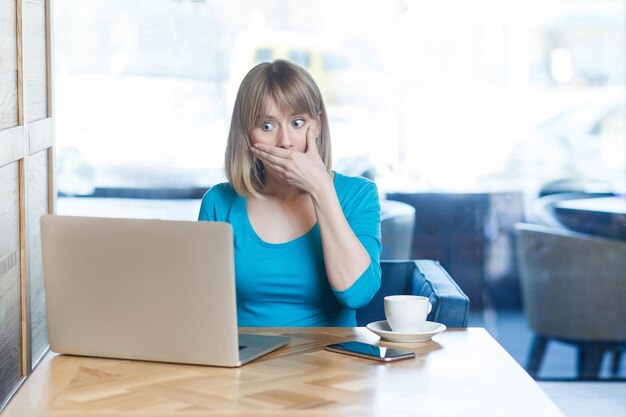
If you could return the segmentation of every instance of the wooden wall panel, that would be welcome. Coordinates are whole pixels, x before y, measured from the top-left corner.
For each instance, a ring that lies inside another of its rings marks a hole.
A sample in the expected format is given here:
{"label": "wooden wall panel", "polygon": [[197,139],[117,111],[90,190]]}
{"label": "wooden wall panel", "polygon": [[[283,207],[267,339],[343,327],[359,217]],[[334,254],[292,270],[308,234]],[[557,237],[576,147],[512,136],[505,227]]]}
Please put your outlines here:
{"label": "wooden wall panel", "polygon": [[48,345],[47,334],[47,327],[45,311],[45,303],[41,247],[40,220],[41,216],[48,213],[48,149],[29,156],[26,168],[26,176],[27,182],[26,199],[27,251],[28,255],[27,262],[27,281],[31,344],[31,354],[33,365],[37,363],[42,354],[46,351]]}
{"label": "wooden wall panel", "polygon": [[33,154],[49,148],[53,146],[54,140],[53,141],[54,136],[52,118],[48,118],[38,121],[29,123],[28,129],[29,143],[29,154]]}
{"label": "wooden wall panel", "polygon": [[46,21],[46,2],[42,0],[23,0],[23,43],[25,90],[26,91],[25,104],[26,119],[30,122],[43,119],[48,116],[47,56]]}
{"label": "wooden wall panel", "polygon": [[20,126],[4,130],[0,130],[0,167],[24,158],[28,153],[28,144],[25,137],[24,128]]}
{"label": "wooden wall panel", "polygon": [[20,312],[20,253],[19,186],[19,161],[0,167],[0,222],[0,404],[10,394],[21,378],[21,358],[20,329],[21,325]]}
{"label": "wooden wall panel", "polygon": [[0,411],[10,396],[31,372],[48,348],[39,217],[55,208],[53,167],[54,163],[54,122],[49,116],[52,112],[52,69],[50,20],[51,0],[0,0]]}
{"label": "wooden wall panel", "polygon": [[17,79],[18,75],[16,4],[16,0],[0,0],[0,130],[12,127],[17,126],[18,122],[18,88]]}

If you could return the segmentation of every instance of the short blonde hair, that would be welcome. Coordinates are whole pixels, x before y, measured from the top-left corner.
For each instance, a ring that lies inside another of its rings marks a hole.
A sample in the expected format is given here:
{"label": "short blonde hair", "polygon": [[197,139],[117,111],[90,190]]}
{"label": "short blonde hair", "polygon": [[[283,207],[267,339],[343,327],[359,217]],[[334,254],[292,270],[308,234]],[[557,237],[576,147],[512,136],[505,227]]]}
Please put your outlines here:
{"label": "short blonde hair", "polygon": [[282,112],[289,114],[306,114],[315,120],[319,117],[321,128],[317,140],[317,147],[328,172],[331,173],[332,165],[330,137],[326,113],[320,90],[311,76],[304,68],[285,60],[276,60],[259,64],[250,70],[241,83],[235,101],[225,155],[225,169],[227,178],[238,195],[262,198],[264,183],[264,175],[262,165],[252,154],[250,150],[252,143],[249,133],[259,124],[266,111],[266,97],[272,98]]}

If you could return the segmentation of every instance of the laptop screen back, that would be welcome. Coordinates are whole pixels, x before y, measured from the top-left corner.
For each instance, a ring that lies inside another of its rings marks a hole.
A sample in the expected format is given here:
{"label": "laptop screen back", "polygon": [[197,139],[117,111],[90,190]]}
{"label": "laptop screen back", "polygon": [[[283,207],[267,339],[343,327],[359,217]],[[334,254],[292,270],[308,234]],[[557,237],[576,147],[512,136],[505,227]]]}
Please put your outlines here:
{"label": "laptop screen back", "polygon": [[56,352],[81,355],[227,366],[236,366],[239,360],[235,292],[232,228],[225,223],[97,218],[46,215],[42,219],[42,246],[50,348]]}

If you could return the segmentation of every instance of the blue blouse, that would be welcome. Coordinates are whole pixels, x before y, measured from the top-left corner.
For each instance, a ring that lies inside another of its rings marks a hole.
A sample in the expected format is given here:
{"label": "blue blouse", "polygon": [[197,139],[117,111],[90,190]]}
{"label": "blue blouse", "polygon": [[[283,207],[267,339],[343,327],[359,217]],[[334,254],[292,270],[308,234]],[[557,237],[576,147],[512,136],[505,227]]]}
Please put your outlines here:
{"label": "blue blouse", "polygon": [[199,215],[199,221],[220,221],[229,223],[233,226],[238,320],[238,326],[356,326],[355,310],[369,302],[380,287],[381,270],[379,260],[381,248],[380,219],[380,208],[377,190],[374,183],[364,178],[346,176],[335,172],[334,185],[341,207],[351,228],[370,256],[371,264],[351,287],[343,291],[334,290],[329,284],[325,269],[320,233],[317,223],[305,235],[288,242],[275,244],[263,241],[255,232],[248,218],[245,197],[238,196],[229,183],[221,183],[211,188],[203,198]]}

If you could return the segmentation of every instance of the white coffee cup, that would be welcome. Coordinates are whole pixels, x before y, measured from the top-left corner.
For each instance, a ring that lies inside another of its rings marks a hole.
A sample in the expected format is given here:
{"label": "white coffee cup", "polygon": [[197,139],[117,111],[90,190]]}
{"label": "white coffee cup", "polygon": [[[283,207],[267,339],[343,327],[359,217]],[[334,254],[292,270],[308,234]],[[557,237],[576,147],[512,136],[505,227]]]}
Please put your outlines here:
{"label": "white coffee cup", "polygon": [[428,297],[409,295],[393,295],[384,297],[384,308],[387,321],[392,331],[403,333],[415,333],[421,331],[424,326],[426,319],[432,308],[431,304]]}

